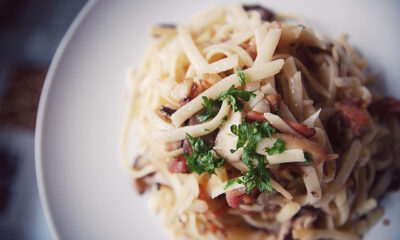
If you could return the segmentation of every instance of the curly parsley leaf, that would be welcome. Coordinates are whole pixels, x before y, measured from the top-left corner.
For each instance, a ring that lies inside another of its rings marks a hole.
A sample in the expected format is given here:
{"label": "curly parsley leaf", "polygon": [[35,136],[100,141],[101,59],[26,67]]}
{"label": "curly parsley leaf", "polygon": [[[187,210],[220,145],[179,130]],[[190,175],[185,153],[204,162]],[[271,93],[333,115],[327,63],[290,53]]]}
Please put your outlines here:
{"label": "curly parsley leaf", "polygon": [[276,108],[273,110],[274,114],[279,116],[280,112],[280,109],[278,108]]}
{"label": "curly parsley leaf", "polygon": [[273,190],[272,185],[270,181],[270,174],[265,168],[257,167],[245,172],[243,176],[239,178],[230,179],[227,183],[224,188],[226,190],[232,185],[235,183],[243,184],[246,188],[245,191],[248,195],[256,186],[261,192],[271,193]]}
{"label": "curly parsley leaf", "polygon": [[273,155],[282,153],[285,149],[285,143],[279,138],[277,138],[277,139],[271,148],[267,149],[266,151],[268,155]]}
{"label": "curly parsley leaf", "polygon": [[232,154],[234,152],[241,147],[243,147],[245,144],[251,133],[251,124],[247,122],[243,122],[242,124],[236,125],[231,125],[230,129],[232,133],[238,136],[238,141],[236,145],[236,149],[232,151],[231,149]]}
{"label": "curly parsley leaf", "polygon": [[244,176],[242,178],[243,184],[245,185],[247,194],[250,194],[251,190],[255,187],[256,187],[262,192],[270,193],[273,191],[271,182],[270,181],[270,173],[264,168],[259,167],[251,169],[249,171],[245,172]]}
{"label": "curly parsley leaf", "polygon": [[304,157],[305,159],[304,164],[311,164],[312,162],[312,154],[308,152],[304,152]]}
{"label": "curly parsley leaf", "polygon": [[254,168],[254,160],[257,160],[258,163],[263,162],[265,157],[259,154],[254,151],[253,151],[249,148],[245,147],[243,150],[242,159],[242,161],[249,169]]}
{"label": "curly parsley leaf", "polygon": [[239,78],[240,84],[243,85],[247,83],[247,81],[246,77],[241,69],[238,69],[237,71],[237,75]]}
{"label": "curly parsley leaf", "polygon": [[204,153],[211,149],[207,145],[200,139],[202,138],[195,138],[190,135],[186,133],[186,138],[192,146],[193,152],[200,153]]}
{"label": "curly parsley leaf", "polygon": [[212,110],[213,105],[214,107],[215,100],[212,99],[205,96],[202,97],[203,101],[203,105],[202,103],[203,107],[204,107],[208,110]]}
{"label": "curly parsley leaf", "polygon": [[257,97],[255,96],[254,91],[250,92],[249,91],[241,90],[236,89],[234,85],[232,85],[229,89],[219,94],[218,100],[222,101],[226,99],[228,100],[228,104],[232,105],[233,108],[235,112],[239,111],[243,111],[244,105],[239,99],[243,101],[249,101],[251,96],[252,97]]}
{"label": "curly parsley leaf", "polygon": [[192,146],[193,152],[190,156],[185,153],[183,154],[187,160],[187,164],[190,170],[199,174],[199,175],[205,172],[209,175],[211,174],[215,174],[215,168],[218,168],[224,165],[225,163],[224,159],[217,156],[214,151],[211,151],[211,147],[207,146],[201,138],[195,138],[190,135],[186,133],[186,138]]}
{"label": "curly parsley leaf", "polygon": [[232,95],[227,95],[228,100],[228,104],[232,105],[232,106],[234,110],[234,112],[240,111],[241,112],[242,112],[244,108],[244,104],[237,99],[237,98]]}
{"label": "curly parsley leaf", "polygon": [[[245,190],[248,195],[256,186],[260,191],[269,193],[272,192],[272,188],[270,180],[270,174],[266,168],[265,170],[266,164],[264,161],[265,156],[256,153],[257,146],[260,140],[264,138],[270,138],[272,133],[276,133],[276,129],[270,126],[267,121],[261,122],[258,121],[251,124],[247,122],[237,125],[231,125],[231,132],[238,136],[237,148],[243,147],[242,161],[249,170],[243,173],[242,177],[229,180],[224,188],[227,188],[235,182],[242,184],[247,188]],[[255,160],[257,164],[255,167]]]}
{"label": "curly parsley leaf", "polygon": [[208,110],[205,113],[199,114],[196,116],[199,121],[202,122],[212,118],[217,115],[217,111],[214,111],[214,107],[218,107],[220,104],[220,102],[216,100],[211,99],[203,95],[202,100],[203,98],[203,102],[202,106]]}
{"label": "curly parsley leaf", "polygon": [[268,121],[264,121],[263,123],[262,121],[262,126],[261,131],[262,131],[264,135],[263,134],[263,138],[267,138],[265,137],[271,138],[271,134],[273,134],[277,132],[277,130],[275,128],[271,127],[271,126]]}

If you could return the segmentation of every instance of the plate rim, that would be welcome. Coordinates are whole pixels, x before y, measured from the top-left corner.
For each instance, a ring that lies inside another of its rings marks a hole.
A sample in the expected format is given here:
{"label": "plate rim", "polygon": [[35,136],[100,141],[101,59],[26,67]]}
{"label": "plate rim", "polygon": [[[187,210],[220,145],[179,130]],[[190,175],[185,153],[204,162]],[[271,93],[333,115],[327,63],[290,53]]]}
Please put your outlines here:
{"label": "plate rim", "polygon": [[42,150],[43,130],[44,128],[43,123],[46,112],[47,101],[49,92],[54,79],[54,76],[59,66],[60,62],[63,57],[66,48],[70,43],[71,40],[77,29],[99,0],[89,0],[78,13],[67,30],[59,44],[51,61],[48,72],[47,72],[42,89],[38,106],[35,128],[34,139],[34,151],[35,167],[37,186],[40,200],[48,227],[50,231],[51,235],[54,239],[60,239],[58,232],[53,220],[53,216],[50,209],[48,199],[48,194],[43,176],[43,167]]}

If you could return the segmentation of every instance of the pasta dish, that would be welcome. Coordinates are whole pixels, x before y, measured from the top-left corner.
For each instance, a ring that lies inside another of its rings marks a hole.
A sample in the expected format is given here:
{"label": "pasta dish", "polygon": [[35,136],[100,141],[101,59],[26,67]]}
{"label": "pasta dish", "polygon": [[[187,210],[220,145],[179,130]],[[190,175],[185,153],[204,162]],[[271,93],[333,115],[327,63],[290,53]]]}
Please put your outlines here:
{"label": "pasta dish", "polygon": [[[151,27],[152,39],[141,65],[128,73],[127,88],[129,103],[122,145],[122,162],[134,180],[135,186],[140,193],[150,192],[150,208],[161,216],[166,231],[171,239],[359,239],[384,214],[379,202],[387,191],[397,189],[400,161],[400,103],[394,98],[372,94],[367,85],[375,80],[367,66],[367,60],[359,56],[350,46],[346,34],[336,39],[318,34],[299,17],[274,13],[257,5],[244,6],[236,5],[216,7],[198,15],[182,25],[160,25]],[[134,158],[129,151],[133,124],[137,154]]]}

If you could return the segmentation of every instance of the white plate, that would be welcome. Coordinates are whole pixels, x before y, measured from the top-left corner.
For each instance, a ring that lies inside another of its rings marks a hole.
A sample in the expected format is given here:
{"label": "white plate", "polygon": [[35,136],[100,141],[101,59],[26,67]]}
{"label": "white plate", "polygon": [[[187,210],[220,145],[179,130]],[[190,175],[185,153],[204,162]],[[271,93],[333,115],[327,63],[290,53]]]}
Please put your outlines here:
{"label": "white plate", "polygon": [[[156,218],[152,216],[147,208],[147,199],[136,194],[132,188],[130,179],[119,164],[119,139],[124,111],[124,81],[127,68],[139,64],[148,40],[147,28],[149,24],[165,22],[181,22],[198,12],[215,5],[217,1],[159,1],[121,1],[117,3],[111,1],[89,2],[76,19],[62,41],[52,62],[43,90],[38,114],[36,136],[36,159],[39,188],[46,215],[54,236],[64,239],[166,239]],[[400,38],[399,4],[394,1],[381,4],[377,1],[295,1],[267,1],[263,4],[279,11],[303,14],[321,32],[336,34],[345,31],[351,33],[351,43],[357,45],[370,60],[375,70],[387,79],[380,84],[389,86],[390,93],[399,96],[399,81],[400,71],[398,58]],[[400,229],[395,227],[400,223],[400,207],[393,204],[400,202],[398,194],[391,202],[389,217],[392,224],[385,228],[380,221],[366,239],[393,239],[400,235]]]}

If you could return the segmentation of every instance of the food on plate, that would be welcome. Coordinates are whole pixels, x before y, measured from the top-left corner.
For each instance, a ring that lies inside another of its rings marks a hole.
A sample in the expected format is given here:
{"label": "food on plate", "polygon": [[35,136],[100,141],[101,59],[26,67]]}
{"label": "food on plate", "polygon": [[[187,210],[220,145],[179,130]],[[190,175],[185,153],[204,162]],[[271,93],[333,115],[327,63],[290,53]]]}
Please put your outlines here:
{"label": "food on plate", "polygon": [[[172,239],[359,239],[383,214],[378,202],[388,190],[395,188],[399,174],[400,103],[395,98],[373,95],[367,86],[374,79],[367,69],[367,61],[355,53],[348,43],[345,35],[337,39],[317,34],[307,23],[291,24],[290,17],[277,14],[257,5],[247,6],[234,5],[213,8],[180,25],[159,25],[151,28],[152,39],[142,64],[129,72],[127,87],[129,103],[122,148],[123,163],[130,173],[139,192],[151,191],[150,207],[162,217],[165,228]],[[132,125],[135,125],[138,155],[132,164],[127,148]]]}

